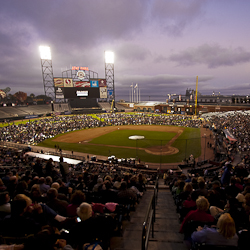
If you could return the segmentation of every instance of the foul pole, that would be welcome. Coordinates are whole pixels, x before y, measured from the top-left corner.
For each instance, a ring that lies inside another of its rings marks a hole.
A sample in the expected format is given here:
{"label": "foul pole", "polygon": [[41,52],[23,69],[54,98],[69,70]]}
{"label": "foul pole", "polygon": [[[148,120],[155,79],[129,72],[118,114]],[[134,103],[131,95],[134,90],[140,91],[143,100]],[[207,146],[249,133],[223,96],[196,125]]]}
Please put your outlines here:
{"label": "foul pole", "polygon": [[196,78],[196,91],[195,104],[195,117],[197,114],[197,101],[198,87],[198,75]]}

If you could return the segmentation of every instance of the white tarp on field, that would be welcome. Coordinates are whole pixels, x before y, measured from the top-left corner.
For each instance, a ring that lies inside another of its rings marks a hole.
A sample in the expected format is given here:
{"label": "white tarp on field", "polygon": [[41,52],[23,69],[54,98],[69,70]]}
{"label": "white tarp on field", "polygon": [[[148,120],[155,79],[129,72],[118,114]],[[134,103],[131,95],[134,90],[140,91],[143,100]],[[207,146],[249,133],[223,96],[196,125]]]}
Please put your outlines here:
{"label": "white tarp on field", "polygon": [[[54,162],[59,162],[60,160],[60,156],[57,156],[48,154],[44,154],[32,152],[28,152],[24,155],[29,155],[29,156],[43,159],[48,160],[49,160],[51,157]],[[77,160],[69,158],[67,158],[63,157],[63,161],[69,164],[76,165],[82,163],[82,161]]]}

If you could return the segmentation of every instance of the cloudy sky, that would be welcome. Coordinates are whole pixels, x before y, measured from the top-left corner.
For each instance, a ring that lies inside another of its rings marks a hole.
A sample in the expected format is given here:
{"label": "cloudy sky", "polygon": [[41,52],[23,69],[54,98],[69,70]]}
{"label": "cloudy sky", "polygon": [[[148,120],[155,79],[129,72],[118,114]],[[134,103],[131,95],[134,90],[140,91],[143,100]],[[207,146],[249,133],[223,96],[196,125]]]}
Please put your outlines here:
{"label": "cloudy sky", "polygon": [[63,70],[68,69],[72,66],[82,66],[99,73],[99,77],[105,77],[104,50],[115,51],[115,80],[116,100],[123,99],[129,101],[132,83],[138,83],[141,95],[141,100],[165,100],[168,94],[184,94],[187,88],[196,89],[196,75],[199,79],[198,91],[204,94],[220,93],[225,96],[235,94],[250,95],[250,32],[249,28],[250,18],[250,1],[244,0],[108,0],[7,0],[1,1],[0,16],[0,90],[10,86],[12,95],[19,90],[29,94],[44,94],[41,64],[39,53],[39,45],[51,46],[53,70],[54,76],[60,77]]}

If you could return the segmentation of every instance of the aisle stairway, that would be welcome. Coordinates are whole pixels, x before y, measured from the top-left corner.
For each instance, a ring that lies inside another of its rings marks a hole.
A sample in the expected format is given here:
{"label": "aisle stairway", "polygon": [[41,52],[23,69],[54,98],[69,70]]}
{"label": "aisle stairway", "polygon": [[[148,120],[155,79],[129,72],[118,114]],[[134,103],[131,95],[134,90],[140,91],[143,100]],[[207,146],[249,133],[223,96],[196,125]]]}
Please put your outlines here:
{"label": "aisle stairway", "polygon": [[[179,234],[179,230],[180,226],[178,219],[178,215],[176,212],[176,208],[171,194],[168,188],[163,184],[163,180],[160,178],[159,186],[158,199],[156,207],[156,217],[154,238],[150,237],[148,246],[148,250],[160,250],[164,249],[171,250],[171,249],[176,250],[187,250],[187,249],[183,242],[183,235]],[[153,189],[148,189],[141,200],[141,202],[136,206],[136,211],[131,213],[131,220],[124,225],[124,231],[122,237],[116,237],[111,240],[111,250],[141,250],[142,226],[148,207],[148,205],[153,194]]]}

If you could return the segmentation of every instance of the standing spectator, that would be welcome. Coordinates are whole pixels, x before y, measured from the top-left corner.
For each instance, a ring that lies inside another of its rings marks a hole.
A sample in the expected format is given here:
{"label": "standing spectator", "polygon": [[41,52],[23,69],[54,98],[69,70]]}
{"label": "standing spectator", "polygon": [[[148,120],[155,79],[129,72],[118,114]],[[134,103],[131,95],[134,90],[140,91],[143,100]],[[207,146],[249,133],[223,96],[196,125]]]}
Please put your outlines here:
{"label": "standing spectator", "polygon": [[225,166],[225,168],[221,178],[221,184],[224,186],[228,186],[230,182],[230,179],[232,175],[231,171],[232,167],[231,163],[226,163]]}
{"label": "standing spectator", "polygon": [[59,167],[60,165],[60,170],[62,175],[63,181],[67,183],[69,180],[69,173],[70,173],[68,164],[65,162],[63,162],[63,158],[61,155],[60,159],[60,163]]}
{"label": "standing spectator", "polygon": [[44,175],[49,176],[53,176],[53,171],[54,165],[53,164],[53,160],[54,159],[50,158],[46,165],[46,174]]}

